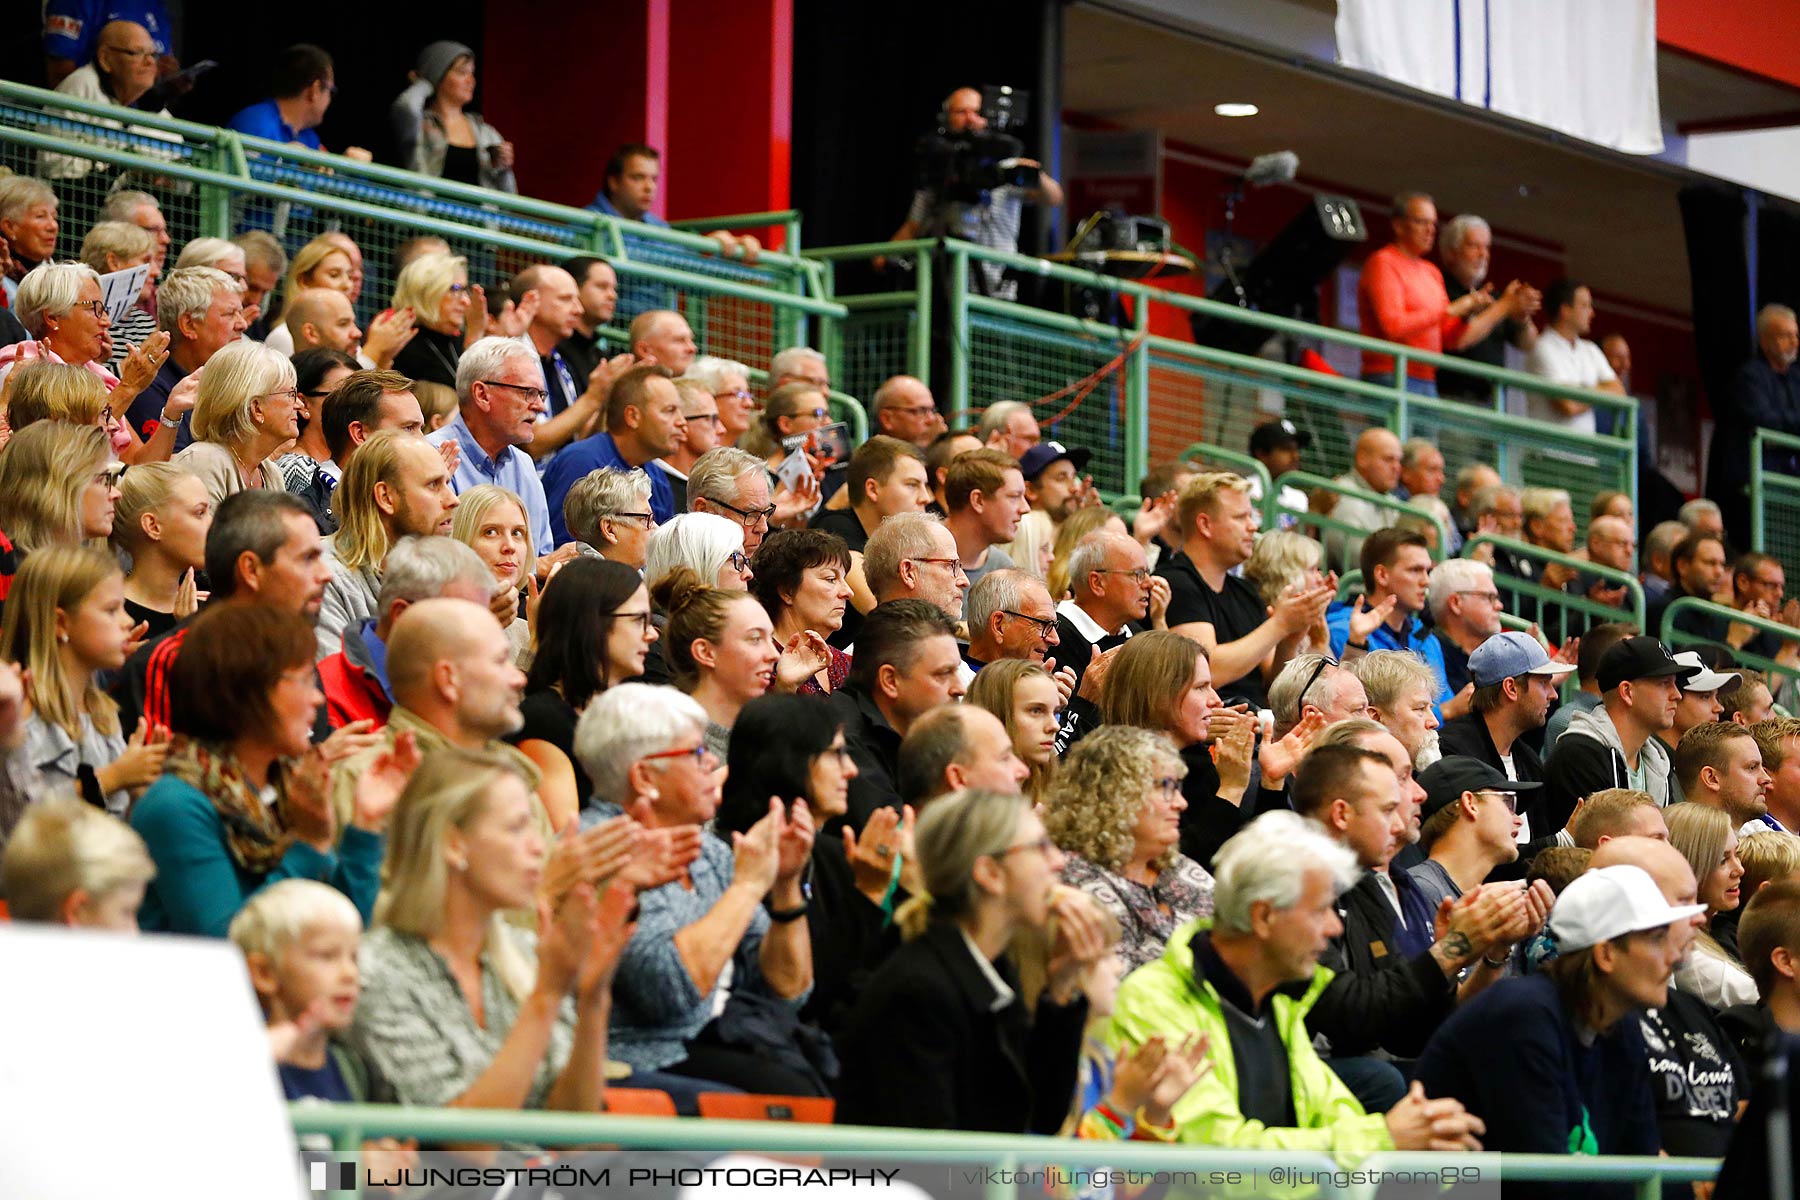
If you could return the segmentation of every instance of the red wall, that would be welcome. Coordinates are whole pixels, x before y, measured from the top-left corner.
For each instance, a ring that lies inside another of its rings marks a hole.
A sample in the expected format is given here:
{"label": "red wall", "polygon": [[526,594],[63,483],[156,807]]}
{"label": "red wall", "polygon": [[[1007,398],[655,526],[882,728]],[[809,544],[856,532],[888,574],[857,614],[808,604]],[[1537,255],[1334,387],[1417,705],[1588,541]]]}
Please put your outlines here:
{"label": "red wall", "polygon": [[1657,38],[1661,44],[1734,68],[1800,87],[1800,14],[1788,0],[1657,0]]}

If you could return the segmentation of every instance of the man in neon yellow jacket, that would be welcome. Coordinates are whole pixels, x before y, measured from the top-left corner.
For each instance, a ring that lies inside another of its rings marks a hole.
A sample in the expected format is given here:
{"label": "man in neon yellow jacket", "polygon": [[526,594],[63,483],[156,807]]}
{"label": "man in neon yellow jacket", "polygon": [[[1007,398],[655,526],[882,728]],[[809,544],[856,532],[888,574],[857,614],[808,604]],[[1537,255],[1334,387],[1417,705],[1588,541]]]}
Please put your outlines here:
{"label": "man in neon yellow jacket", "polygon": [[1205,1145],[1331,1152],[1371,1152],[1383,1150],[1479,1150],[1483,1124],[1454,1099],[1428,1100],[1419,1084],[1387,1114],[1368,1114],[1314,1051],[1304,1016],[1333,976],[1317,960],[1339,928],[1335,897],[1356,879],[1355,856],[1291,811],[1263,814],[1225,844],[1215,859],[1215,917],[1194,922],[1174,934],[1161,958],[1135,971],[1121,983],[1108,1039],[1115,1048],[1157,1035],[1182,1037],[1198,1031],[1208,1037],[1215,1067],[1173,1107],[1173,1141]]}

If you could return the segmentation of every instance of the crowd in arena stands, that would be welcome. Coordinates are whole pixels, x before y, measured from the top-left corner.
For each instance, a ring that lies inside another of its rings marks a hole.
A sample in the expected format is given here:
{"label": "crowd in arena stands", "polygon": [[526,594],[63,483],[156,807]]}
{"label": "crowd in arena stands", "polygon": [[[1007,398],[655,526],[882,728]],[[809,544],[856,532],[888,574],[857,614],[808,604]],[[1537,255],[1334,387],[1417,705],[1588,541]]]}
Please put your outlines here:
{"label": "crowd in arena stands", "polygon": [[[230,938],[243,952],[288,1097],[602,1112],[611,1086],[661,1090],[686,1114],[706,1091],[834,1097],[841,1122],[1288,1149],[1723,1155],[1771,1034],[1800,1030],[1800,610],[1776,558],[1734,545],[1719,506],[1697,501],[1641,536],[1628,494],[1596,495],[1579,546],[1572,500],[1426,441],[1362,427],[1323,533],[1315,496],[1181,461],[1148,472],[1137,508],[1108,508],[1085,473],[1091,450],[1047,438],[1027,401],[988,403],[974,427],[953,427],[925,381],[896,375],[869,396],[870,436],[835,462],[817,435],[831,417],[828,362],[804,346],[752,365],[710,355],[679,311],[636,312],[622,354],[602,349],[621,294],[613,266],[585,254],[483,282],[437,238],[402,245],[386,312],[359,326],[363,251],[339,232],[288,250],[260,230],[174,247],[152,194],[115,192],[78,244],[59,233],[53,181],[0,180],[0,235],[11,250],[0,393],[0,892],[14,921]],[[1492,363],[1511,344],[1559,383],[1616,388],[1578,283],[1486,285],[1487,226],[1458,217],[1437,240],[1431,199],[1411,193],[1363,277],[1364,323],[1388,340]],[[392,117],[415,170],[509,188],[512,147],[471,111],[474,53],[443,41],[427,47]],[[334,89],[329,58],[296,47],[237,127],[309,146]],[[61,24],[74,95],[148,87],[149,26]],[[643,220],[658,181],[655,152],[626,146],[597,205]],[[1273,416],[1243,446],[1278,478],[1304,463],[1312,433]],[[1795,334],[1781,309],[1746,389],[1780,385]],[[97,273],[151,266],[127,319],[108,318]],[[1425,393],[1483,390],[1412,363],[1405,385]],[[1539,420],[1593,429],[1582,404],[1552,399]]]}

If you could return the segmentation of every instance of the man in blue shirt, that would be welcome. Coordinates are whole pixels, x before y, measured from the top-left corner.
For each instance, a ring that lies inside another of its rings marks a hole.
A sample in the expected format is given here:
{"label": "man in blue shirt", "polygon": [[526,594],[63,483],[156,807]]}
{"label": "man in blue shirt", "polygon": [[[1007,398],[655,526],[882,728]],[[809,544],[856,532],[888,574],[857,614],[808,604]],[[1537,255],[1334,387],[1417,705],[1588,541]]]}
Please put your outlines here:
{"label": "man in blue shirt", "polygon": [[563,502],[573,484],[598,468],[609,467],[621,470],[644,469],[651,482],[651,512],[659,525],[675,516],[673,488],[656,460],[672,453],[686,440],[686,423],[672,372],[665,366],[646,364],[627,369],[613,384],[606,406],[607,430],[568,446],[549,462],[542,481],[550,509],[550,521],[559,544],[570,539],[562,514]]}
{"label": "man in blue shirt", "polygon": [[535,549],[540,555],[549,553],[555,543],[544,488],[529,454],[521,448],[534,440],[539,415],[545,410],[545,390],[537,356],[529,345],[512,338],[486,337],[464,351],[457,372],[458,415],[426,439],[434,445],[455,441],[461,455],[451,479],[452,490],[460,494],[480,484],[495,484],[521,496]]}
{"label": "man in blue shirt", "polygon": [[[1417,615],[1425,609],[1432,562],[1423,534],[1390,528],[1373,531],[1363,542],[1360,559],[1367,593],[1353,604],[1339,601],[1326,612],[1332,653],[1340,657],[1349,649],[1364,651],[1381,649],[1411,651],[1431,667],[1438,682],[1435,708],[1440,724],[1469,710],[1472,685],[1453,696],[1447,684],[1442,647]],[[1375,619],[1383,604],[1391,604],[1384,618]]]}
{"label": "man in blue shirt", "polygon": [[[315,129],[321,124],[337,90],[332,57],[320,47],[301,43],[281,51],[271,77],[272,97],[238,111],[227,124],[230,130],[275,142],[298,145],[318,152],[325,149]],[[344,156],[372,162],[370,152],[355,146],[344,149]]]}
{"label": "man in blue shirt", "polygon": [[[619,148],[608,161],[602,188],[588,207],[605,215],[667,229],[670,223],[652,211],[660,181],[660,154],[654,147],[641,144],[628,144]],[[746,264],[754,264],[761,249],[760,242],[752,235],[736,235],[723,231],[714,231],[703,235],[718,242],[722,253],[731,257],[741,257]]]}
{"label": "man in blue shirt", "polygon": [[103,26],[116,21],[127,21],[143,27],[149,34],[159,59],[159,77],[177,70],[171,39],[172,24],[164,0],[49,0],[44,7],[44,49],[46,57],[47,86],[54,87],[76,69],[94,60]]}

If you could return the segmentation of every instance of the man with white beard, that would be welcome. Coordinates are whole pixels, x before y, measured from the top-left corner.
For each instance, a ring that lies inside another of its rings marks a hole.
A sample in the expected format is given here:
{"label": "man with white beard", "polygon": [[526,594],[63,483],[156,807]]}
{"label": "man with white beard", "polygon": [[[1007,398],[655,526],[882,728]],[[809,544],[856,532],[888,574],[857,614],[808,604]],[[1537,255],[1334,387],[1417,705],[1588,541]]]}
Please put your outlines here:
{"label": "man with white beard", "polygon": [[[1446,290],[1451,301],[1483,288],[1487,280],[1492,243],[1492,230],[1483,218],[1465,212],[1444,224],[1439,234],[1438,246]],[[1473,343],[1446,353],[1490,366],[1505,367],[1507,345],[1529,352],[1538,339],[1538,330],[1531,319],[1541,306],[1542,294],[1530,286],[1514,280],[1495,301],[1501,315],[1484,336]],[[1487,403],[1493,392],[1493,383],[1483,377],[1444,370],[1439,372],[1439,395],[1444,398]]]}

